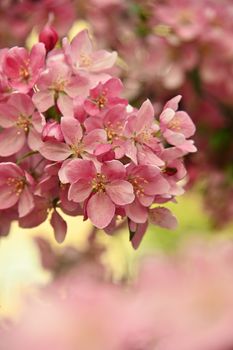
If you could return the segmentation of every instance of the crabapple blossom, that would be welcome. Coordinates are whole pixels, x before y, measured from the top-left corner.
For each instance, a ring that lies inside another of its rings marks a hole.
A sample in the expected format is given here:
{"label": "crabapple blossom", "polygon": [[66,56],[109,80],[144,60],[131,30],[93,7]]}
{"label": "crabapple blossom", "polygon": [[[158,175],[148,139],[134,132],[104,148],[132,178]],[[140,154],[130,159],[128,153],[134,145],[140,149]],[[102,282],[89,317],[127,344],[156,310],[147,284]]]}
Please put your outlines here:
{"label": "crabapple blossom", "polygon": [[112,53],[102,50],[94,51],[93,46],[88,33],[87,30],[83,30],[73,39],[70,44],[66,38],[63,40],[63,44],[65,56],[68,62],[72,66],[74,70],[81,71],[86,71],[92,73],[101,73],[106,70],[112,67],[116,61],[117,55],[116,51]]}
{"label": "crabapple blossom", "polygon": [[73,216],[82,216],[84,221],[88,219],[96,228],[103,229],[108,233],[113,232],[120,222],[127,221],[133,247],[137,248],[150,222],[165,227],[173,228],[175,220],[172,214],[162,206],[166,202],[175,200],[175,196],[181,195],[184,191],[180,181],[187,175],[182,159],[188,153],[196,150],[190,137],[195,133],[195,127],[187,113],[178,110],[179,95],[166,104],[160,116],[148,99],[137,109],[130,106],[127,99],[122,97],[123,85],[120,79],[114,76],[112,68],[118,54],[95,49],[86,30],[79,32],[70,44],[64,37],[62,47],[53,47],[56,41],[55,34],[51,43],[46,27],[40,38],[44,43],[35,44],[30,53],[24,48],[3,49],[0,53],[0,144],[0,164],[1,194],[0,217],[6,213],[6,230],[2,231],[5,236],[12,220],[18,220],[20,227],[34,227],[48,219],[53,229],[56,240],[61,243],[65,239],[68,229],[62,213]]}
{"label": "crabapple blossom", "polygon": [[42,43],[38,43],[33,46],[30,53],[23,47],[14,47],[10,49],[5,55],[3,62],[3,69],[8,79],[9,83],[11,87],[19,92],[28,93],[32,88],[35,84],[41,72],[44,67],[45,61],[45,48]]}
{"label": "crabapple blossom", "polygon": [[12,155],[21,150],[27,139],[28,146],[33,150],[38,150],[42,144],[41,135],[42,129],[45,123],[45,117],[35,109],[35,107],[29,95],[18,93],[13,93],[9,98],[7,102],[0,103],[0,126],[5,129],[0,133],[0,155],[4,157]]}
{"label": "crabapple blossom", "polygon": [[1,198],[0,209],[7,209],[12,207],[17,204],[18,208],[19,217],[22,217],[26,215],[33,209],[34,205],[33,195],[31,189],[34,185],[34,180],[31,175],[24,171],[20,167],[13,163],[9,162],[0,162],[0,174]]}
{"label": "crabapple blossom", "polygon": [[87,113],[92,116],[99,115],[101,110],[102,111],[115,105],[122,104],[128,105],[128,101],[118,97],[119,94],[123,88],[123,86],[120,80],[115,78],[110,79],[104,83],[100,83],[94,88],[90,90],[90,95],[89,99],[85,100],[84,107]]}
{"label": "crabapple blossom", "polygon": [[126,180],[126,170],[123,164],[116,160],[105,162],[98,171],[92,161],[78,160],[73,160],[68,165],[66,169],[66,175],[68,180],[71,184],[68,196],[70,199],[76,202],[82,202],[86,201],[85,205],[86,209],[87,215],[96,227],[101,228],[107,227],[113,218],[115,213],[115,205],[123,206],[130,203],[134,200],[133,188],[131,183]]}

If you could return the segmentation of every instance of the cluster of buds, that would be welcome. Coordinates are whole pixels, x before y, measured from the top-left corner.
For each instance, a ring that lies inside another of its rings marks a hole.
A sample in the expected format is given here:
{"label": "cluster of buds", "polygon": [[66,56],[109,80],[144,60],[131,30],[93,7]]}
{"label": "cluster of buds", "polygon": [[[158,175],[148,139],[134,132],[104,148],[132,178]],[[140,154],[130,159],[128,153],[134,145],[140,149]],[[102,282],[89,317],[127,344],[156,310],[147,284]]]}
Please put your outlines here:
{"label": "cluster of buds", "polygon": [[[4,221],[16,219],[22,227],[31,227],[39,225],[50,215],[56,238],[59,242],[64,240],[67,228],[66,223],[60,214],[60,210],[69,215],[82,215],[84,220],[88,219],[98,228],[111,232],[121,219],[127,218],[130,232],[130,237],[134,247],[138,246],[147,227],[149,219],[152,223],[165,227],[172,228],[176,226],[176,218],[162,204],[172,200],[184,191],[180,182],[185,176],[186,172],[183,162],[183,155],[197,151],[190,137],[195,133],[195,126],[186,112],[177,110],[181,96],[177,96],[167,102],[161,114],[156,116],[151,102],[147,99],[138,110],[129,105],[128,101],[120,96],[123,88],[122,82],[117,78],[112,76],[113,66],[117,58],[117,53],[103,50],[95,50],[86,30],[82,31],[70,42],[64,38],[60,47],[53,48],[57,39],[55,31],[46,29],[40,36],[40,43],[35,44],[30,52],[21,46],[0,50],[0,128],[0,215],[4,217]],[[6,234],[4,227],[0,234]]]}

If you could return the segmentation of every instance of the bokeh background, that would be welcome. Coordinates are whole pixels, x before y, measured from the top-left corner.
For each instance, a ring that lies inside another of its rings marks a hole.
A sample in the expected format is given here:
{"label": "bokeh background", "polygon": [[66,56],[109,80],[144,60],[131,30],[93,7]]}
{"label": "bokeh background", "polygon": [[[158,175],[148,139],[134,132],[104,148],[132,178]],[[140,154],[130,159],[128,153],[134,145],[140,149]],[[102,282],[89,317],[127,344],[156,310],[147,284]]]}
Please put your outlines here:
{"label": "bokeh background", "polygon": [[173,96],[179,94],[183,95],[182,106],[191,116],[197,127],[195,138],[198,152],[187,160],[188,174],[186,181],[186,193],[169,206],[177,217],[179,225],[176,230],[170,231],[157,227],[150,227],[137,251],[132,250],[127,230],[123,225],[115,236],[108,236],[102,232],[93,230],[89,222],[83,222],[78,218],[67,218],[69,229],[65,242],[61,245],[55,242],[51,227],[45,223],[34,229],[21,229],[13,222],[9,236],[0,238],[0,315],[14,316],[18,314],[21,308],[22,296],[26,293],[32,293],[36,288],[48,284],[57,277],[64,274],[75,266],[86,264],[101,264],[104,268],[106,277],[114,281],[123,281],[132,277],[142,257],[163,251],[167,254],[173,254],[184,240],[190,240],[194,237],[209,241],[232,239],[233,235],[233,6],[232,0],[163,0],[159,1],[121,0],[61,0],[21,1],[1,0],[0,5],[0,48],[9,47],[14,45],[31,47],[36,41],[41,28],[48,23],[52,24],[62,38],[67,32],[71,39],[83,28],[88,28],[97,46],[119,52],[116,73],[124,81],[125,87],[124,93],[133,106],[138,106],[146,97],[150,98],[155,108],[159,112],[163,103]]}

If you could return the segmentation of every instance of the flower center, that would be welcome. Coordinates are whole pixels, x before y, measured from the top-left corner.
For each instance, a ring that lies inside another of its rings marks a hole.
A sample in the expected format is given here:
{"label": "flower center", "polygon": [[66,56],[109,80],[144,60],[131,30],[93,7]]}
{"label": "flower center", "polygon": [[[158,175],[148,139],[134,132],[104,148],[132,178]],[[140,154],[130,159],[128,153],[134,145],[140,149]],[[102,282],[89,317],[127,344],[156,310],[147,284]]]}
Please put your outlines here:
{"label": "flower center", "polygon": [[123,126],[122,126],[121,122],[117,122],[114,126],[111,122],[108,122],[105,128],[105,130],[107,134],[108,141],[110,141],[110,143],[113,139],[117,140],[122,137],[123,137],[122,130],[123,130]]}
{"label": "flower center", "polygon": [[90,67],[90,66],[92,63],[92,59],[87,55],[83,53],[82,54],[81,52],[80,57],[79,63],[80,67]]}
{"label": "flower center", "polygon": [[150,131],[148,130],[144,130],[144,131],[134,137],[134,141],[139,143],[142,144],[143,144],[150,141],[152,136]]}
{"label": "flower center", "polygon": [[95,101],[95,102],[99,108],[100,110],[105,107],[106,103],[107,103],[107,99],[104,95],[105,94],[100,95]]}
{"label": "flower center", "polygon": [[81,155],[84,151],[84,147],[82,143],[82,142],[79,143],[70,145],[70,148],[75,156],[80,157]]}
{"label": "flower center", "polygon": [[30,74],[28,68],[24,66],[23,66],[21,67],[20,68],[19,74],[20,76],[23,80],[28,80],[30,76]]}
{"label": "flower center", "polygon": [[92,190],[95,192],[105,192],[106,178],[106,176],[102,174],[98,173],[97,173],[96,177],[92,180]]}
{"label": "flower center", "polygon": [[65,88],[66,82],[63,78],[58,78],[53,84],[52,89],[56,91],[57,92],[63,92]]}
{"label": "flower center", "polygon": [[168,128],[176,131],[180,131],[181,130],[180,121],[177,119],[173,118],[168,124]]}
{"label": "flower center", "polygon": [[141,177],[137,175],[137,176],[132,177],[134,178],[129,178],[129,180],[128,180],[132,185],[134,189],[134,191],[136,194],[136,195],[140,196],[144,196],[144,184],[148,183],[148,181]]}
{"label": "flower center", "polygon": [[19,196],[23,190],[25,186],[25,180],[21,178],[13,178],[9,177],[7,180],[7,185],[11,187],[11,192],[17,194],[15,195]]}
{"label": "flower center", "polygon": [[16,125],[18,127],[21,129],[22,129],[26,132],[28,132],[29,128],[31,124],[30,120],[26,117],[22,115],[20,115],[17,120]]}

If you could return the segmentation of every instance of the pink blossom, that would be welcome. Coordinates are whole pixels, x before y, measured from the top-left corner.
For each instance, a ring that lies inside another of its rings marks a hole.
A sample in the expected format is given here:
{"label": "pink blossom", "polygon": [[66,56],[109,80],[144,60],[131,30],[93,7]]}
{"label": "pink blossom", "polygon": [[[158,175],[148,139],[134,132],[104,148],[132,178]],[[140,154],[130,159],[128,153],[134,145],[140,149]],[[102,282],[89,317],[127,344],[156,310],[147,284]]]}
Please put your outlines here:
{"label": "pink blossom", "polygon": [[100,82],[97,86],[90,90],[90,94],[89,98],[85,101],[84,106],[85,109],[88,114],[94,116],[105,110],[114,106],[114,105],[123,104],[127,105],[127,100],[118,97],[118,96],[122,90],[123,86],[120,80],[115,78],[110,79],[104,83]]}
{"label": "pink blossom", "polygon": [[0,124],[4,129],[0,133],[0,155],[5,157],[12,155],[17,152],[21,150],[27,141],[28,146],[33,150],[37,150],[42,145],[40,134],[42,131],[43,126],[45,122],[43,115],[35,111],[35,108],[29,96],[25,94],[18,93],[16,94],[12,94],[6,103],[0,103]]}
{"label": "pink blossom", "polygon": [[50,141],[46,141],[40,149],[40,153],[47,159],[54,161],[62,161],[66,159],[71,156],[76,157],[85,157],[85,154],[92,154],[97,144],[104,143],[106,142],[106,134],[104,130],[100,129],[96,129],[84,135],[82,129],[81,125],[77,119],[73,118],[65,117],[61,117],[61,124],[60,128],[65,142],[60,142],[57,140]]}
{"label": "pink blossom", "polygon": [[[119,104],[109,109],[102,117],[96,116],[92,116],[86,119],[84,123],[87,131],[97,130],[103,128],[106,134],[106,141],[104,145],[105,149],[110,150],[111,148],[114,152],[117,159],[124,157],[125,151],[124,145],[126,139],[124,131],[127,120],[127,112],[124,105]],[[102,144],[96,148],[95,154],[103,153],[102,150],[103,145]],[[108,145],[105,144],[108,142]],[[111,147],[108,146],[111,145]]]}
{"label": "pink blossom", "polygon": [[164,137],[169,143],[189,152],[195,152],[196,150],[195,146],[194,146],[192,141],[186,139],[192,136],[195,132],[195,126],[191,119],[187,113],[183,111],[177,111],[177,104],[181,97],[177,95],[177,97],[168,102],[160,116],[160,128],[162,133]]}
{"label": "pink blossom", "polygon": [[156,195],[168,194],[170,187],[168,181],[164,179],[160,171],[160,169],[154,166],[146,165],[141,165],[137,166],[129,166],[127,169],[128,181],[132,184],[134,191],[135,199],[132,203],[125,206],[126,215],[135,223],[143,223],[147,221],[148,217],[148,207],[153,203],[155,194]]}
{"label": "pink blossom", "polygon": [[144,164],[160,166],[165,163],[159,158],[157,154],[160,153],[161,146],[158,139],[156,138],[156,134],[159,130],[159,125],[155,123],[154,114],[154,110],[151,102],[147,99],[142,105],[136,114],[133,113],[129,116],[125,131],[126,135],[129,139],[125,143],[125,154],[136,164]]}
{"label": "pink blossom", "polygon": [[79,95],[83,95],[86,96],[88,92],[88,80],[85,76],[77,75],[73,76],[71,70],[64,62],[53,62],[52,67],[48,68],[41,74],[37,84],[39,91],[35,93],[33,97],[33,101],[37,107],[41,112],[45,111],[56,103],[61,112],[65,115],[70,109],[70,105],[72,105],[72,98],[73,98]]}
{"label": "pink blossom", "polygon": [[87,215],[95,226],[99,228],[103,228],[109,225],[114,216],[116,206],[123,206],[134,201],[133,186],[129,182],[125,180],[126,176],[126,172],[124,166],[118,161],[114,160],[103,164],[98,171],[92,161],[82,160],[74,160],[67,165],[66,172],[67,179],[71,184],[69,192],[69,199],[79,203],[87,200],[86,207]]}
{"label": "pink blossom", "polygon": [[11,87],[23,93],[28,93],[36,82],[41,72],[44,67],[45,59],[45,49],[44,44],[40,43],[36,43],[33,47],[30,53],[23,47],[14,47],[10,49],[6,54],[4,58],[3,67],[5,73],[8,78]]}
{"label": "pink blossom", "polygon": [[0,209],[7,209],[12,207],[16,204],[18,204],[19,217],[22,217],[28,214],[34,207],[34,203],[33,196],[31,192],[31,186],[33,186],[34,182],[32,177],[15,164],[10,162],[3,163],[3,161],[0,165],[0,186],[1,188],[0,192],[1,196],[0,205]]}
{"label": "pink blossom", "polygon": [[110,76],[104,72],[113,66],[115,62],[117,57],[117,53],[115,52],[110,53],[104,50],[100,50],[94,51],[93,46],[88,34],[87,29],[79,32],[69,45],[67,38],[63,39],[63,47],[66,59],[69,65],[71,65],[75,72],[80,72],[82,71],[90,73],[91,80],[94,86],[98,82],[97,75],[101,78],[105,80]]}

